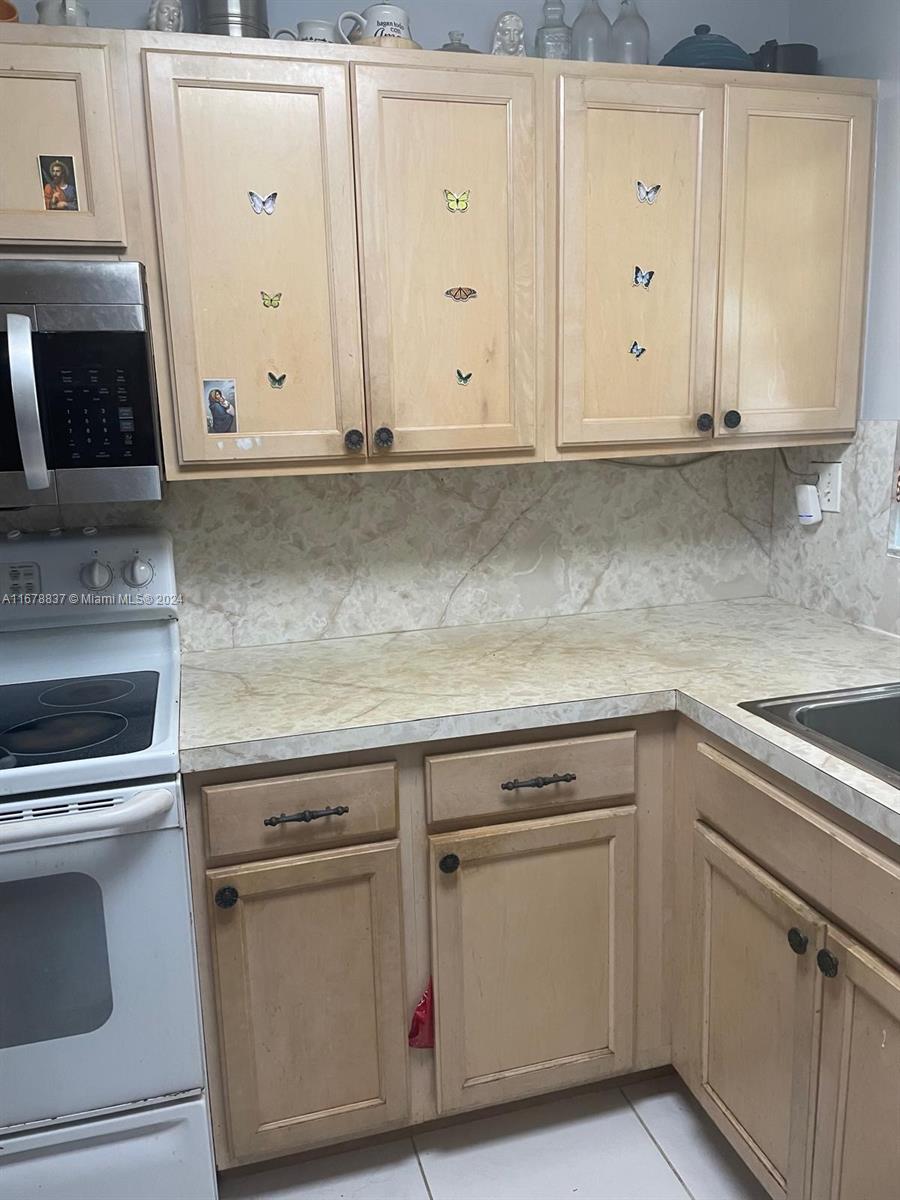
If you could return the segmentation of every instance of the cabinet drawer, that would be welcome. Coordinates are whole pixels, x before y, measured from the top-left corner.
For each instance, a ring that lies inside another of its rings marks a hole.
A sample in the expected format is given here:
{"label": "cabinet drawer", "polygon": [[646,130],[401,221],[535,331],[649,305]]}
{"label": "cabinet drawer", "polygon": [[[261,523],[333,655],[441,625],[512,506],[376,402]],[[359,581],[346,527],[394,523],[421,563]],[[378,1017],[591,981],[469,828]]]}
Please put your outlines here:
{"label": "cabinet drawer", "polygon": [[[207,856],[210,860],[237,855],[252,857],[288,853],[390,836],[397,830],[397,771],[394,762],[367,766],[207,787],[202,790],[206,829]],[[295,822],[268,827],[264,822],[269,817],[346,806],[348,813],[320,818],[307,823]]]}
{"label": "cabinet drawer", "polygon": [[[436,823],[471,819],[479,821],[493,817],[538,810],[581,807],[633,794],[635,783],[635,732],[627,731],[589,737],[551,741],[431,757],[426,759],[429,822]],[[504,788],[503,784],[526,784],[533,780],[570,774],[576,779],[547,785]]]}

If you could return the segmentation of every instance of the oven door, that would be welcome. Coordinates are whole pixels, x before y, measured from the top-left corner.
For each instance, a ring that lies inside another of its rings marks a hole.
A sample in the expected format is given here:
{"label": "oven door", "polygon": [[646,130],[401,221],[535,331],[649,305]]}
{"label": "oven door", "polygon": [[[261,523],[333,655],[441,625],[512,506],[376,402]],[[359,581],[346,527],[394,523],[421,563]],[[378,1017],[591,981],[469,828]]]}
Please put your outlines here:
{"label": "oven door", "polygon": [[56,819],[48,813],[29,824],[51,832],[39,840],[23,841],[18,826],[0,823],[0,961],[4,965],[0,998],[0,1129],[45,1122],[198,1090],[203,1082],[196,972],[183,829],[176,827],[134,830],[160,816],[151,806],[162,792],[133,789],[133,800],[104,811],[109,794],[100,793],[77,813],[67,810],[68,798],[53,798],[60,826],[67,825],[78,840],[63,840],[51,833]]}

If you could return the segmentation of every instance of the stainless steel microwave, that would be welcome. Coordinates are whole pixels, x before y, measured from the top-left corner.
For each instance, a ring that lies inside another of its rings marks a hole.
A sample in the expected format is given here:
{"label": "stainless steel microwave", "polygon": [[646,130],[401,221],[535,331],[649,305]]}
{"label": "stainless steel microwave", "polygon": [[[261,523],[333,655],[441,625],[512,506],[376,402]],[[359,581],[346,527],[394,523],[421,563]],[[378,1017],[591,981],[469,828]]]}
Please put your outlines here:
{"label": "stainless steel microwave", "polygon": [[143,266],[137,262],[8,260],[0,262],[0,507],[106,501],[155,500],[161,497],[160,450],[156,398]]}

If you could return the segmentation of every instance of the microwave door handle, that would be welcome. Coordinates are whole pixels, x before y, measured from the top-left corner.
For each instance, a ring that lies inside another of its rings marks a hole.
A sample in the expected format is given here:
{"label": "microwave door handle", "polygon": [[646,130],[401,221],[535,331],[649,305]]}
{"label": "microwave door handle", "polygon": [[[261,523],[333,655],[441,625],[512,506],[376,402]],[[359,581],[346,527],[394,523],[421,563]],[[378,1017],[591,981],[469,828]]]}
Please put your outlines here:
{"label": "microwave door handle", "polygon": [[50,483],[47,467],[39,410],[32,344],[31,318],[22,314],[8,313],[6,319],[9,364],[13,405],[26,486],[29,490],[36,491],[48,488]]}

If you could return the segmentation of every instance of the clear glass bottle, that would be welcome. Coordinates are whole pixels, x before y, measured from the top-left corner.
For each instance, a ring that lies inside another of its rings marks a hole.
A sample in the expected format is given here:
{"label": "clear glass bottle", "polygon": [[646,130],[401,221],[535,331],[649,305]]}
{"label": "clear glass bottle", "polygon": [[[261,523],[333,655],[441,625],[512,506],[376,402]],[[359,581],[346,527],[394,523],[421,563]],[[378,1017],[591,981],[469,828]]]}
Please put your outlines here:
{"label": "clear glass bottle", "polygon": [[538,30],[535,37],[535,53],[537,58],[569,60],[572,56],[572,29],[565,24],[564,17],[565,6],[563,0],[545,0],[543,7],[543,25]]}
{"label": "clear glass bottle", "polygon": [[636,0],[621,0],[620,10],[612,29],[612,58],[614,62],[630,64],[647,64],[649,60],[649,29],[638,9]]}
{"label": "clear glass bottle", "polygon": [[572,57],[579,60],[600,62],[609,61],[611,52],[611,25],[599,4],[598,0],[585,0],[584,7],[572,26],[572,38],[573,42]]}

